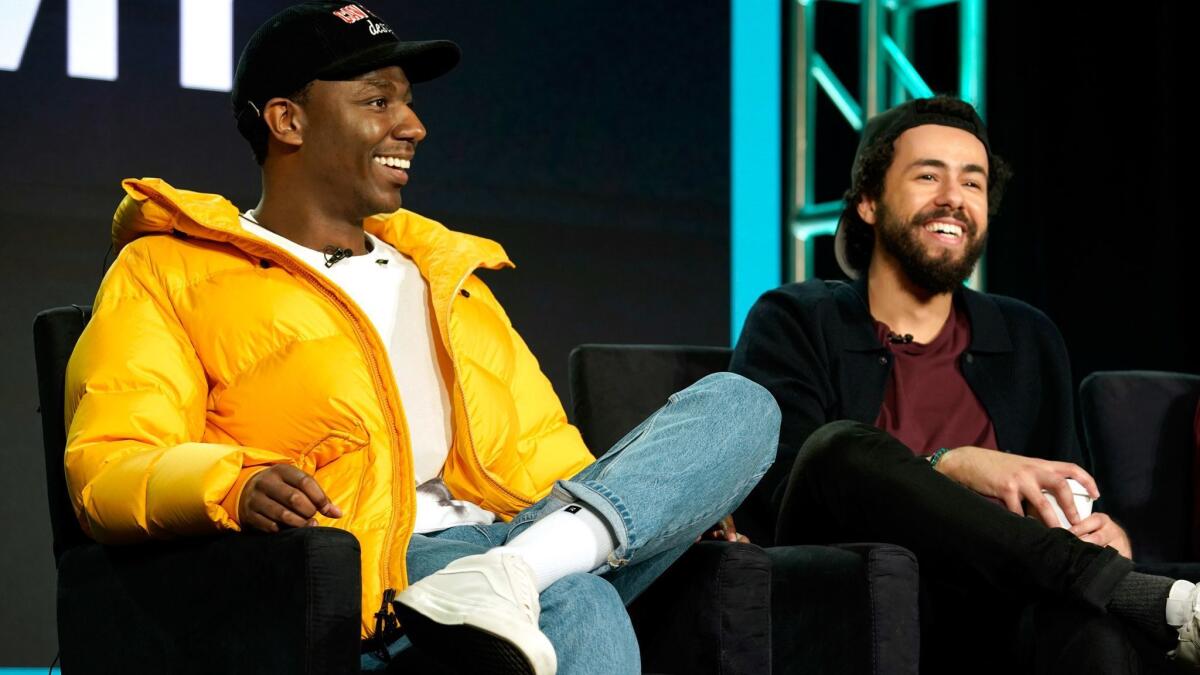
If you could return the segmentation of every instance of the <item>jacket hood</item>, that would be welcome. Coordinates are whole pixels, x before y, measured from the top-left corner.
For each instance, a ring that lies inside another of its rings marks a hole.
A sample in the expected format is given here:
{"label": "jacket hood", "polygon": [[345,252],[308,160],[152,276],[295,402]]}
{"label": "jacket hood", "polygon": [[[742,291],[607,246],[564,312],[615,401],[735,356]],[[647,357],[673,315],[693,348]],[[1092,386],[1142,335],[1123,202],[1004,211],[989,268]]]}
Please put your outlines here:
{"label": "jacket hood", "polygon": [[[178,189],[158,178],[129,179],[121,182],[127,196],[119,204],[112,221],[112,240],[116,252],[140,236],[180,232],[188,236],[231,244],[255,256],[270,257],[274,248],[244,231],[239,222],[239,211],[233,203],[219,195]],[[446,260],[474,260],[479,266],[491,269],[514,266],[501,245],[492,240],[450,230],[437,222],[401,208],[395,213],[372,216],[363,221],[364,229],[395,247],[418,262],[434,265]]]}

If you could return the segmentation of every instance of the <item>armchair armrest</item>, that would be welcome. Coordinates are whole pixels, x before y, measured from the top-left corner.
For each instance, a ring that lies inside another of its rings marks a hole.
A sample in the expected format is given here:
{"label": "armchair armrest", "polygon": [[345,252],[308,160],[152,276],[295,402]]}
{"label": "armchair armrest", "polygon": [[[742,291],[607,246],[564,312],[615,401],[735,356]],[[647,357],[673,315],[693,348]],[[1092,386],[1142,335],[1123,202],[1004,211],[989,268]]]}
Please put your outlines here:
{"label": "armchair armrest", "polygon": [[358,541],[347,532],[331,528],[303,528],[270,535],[232,533],[203,538],[123,546],[81,545],[65,551],[58,564],[58,626],[63,666],[71,672],[222,673],[358,673],[360,653],[360,551]]}
{"label": "armchair armrest", "polygon": [[1195,540],[1194,504],[1195,492],[1194,456],[1195,452],[1194,421],[1200,393],[1200,375],[1151,371],[1100,371],[1087,376],[1080,385],[1081,418],[1093,472],[1102,495],[1096,508],[1109,514],[1125,528],[1131,539],[1135,562],[1148,563],[1200,560],[1200,543]]}
{"label": "armchair armrest", "polygon": [[681,673],[770,674],[771,634],[770,626],[771,590],[771,563],[765,550],[752,544],[711,541],[703,541],[691,547],[629,607],[638,638],[644,672]]}
{"label": "armchair armrest", "polygon": [[772,564],[774,673],[905,673],[914,675],[918,672],[920,639],[918,566],[915,556],[905,548],[886,544],[841,544],[833,546],[785,546],[766,549]]}

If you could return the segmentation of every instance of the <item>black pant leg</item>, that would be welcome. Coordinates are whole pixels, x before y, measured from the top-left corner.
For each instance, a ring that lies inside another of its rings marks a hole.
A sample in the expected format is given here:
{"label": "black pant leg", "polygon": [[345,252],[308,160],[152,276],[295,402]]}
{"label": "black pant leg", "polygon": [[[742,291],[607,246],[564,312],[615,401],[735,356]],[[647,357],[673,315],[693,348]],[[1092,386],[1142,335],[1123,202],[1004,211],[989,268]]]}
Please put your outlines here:
{"label": "black pant leg", "polygon": [[1049,597],[1065,597],[1103,609],[1117,583],[1132,569],[1132,563],[1112,550],[1085,543],[1061,528],[1048,528],[1034,519],[1015,515],[929,468],[928,463],[887,433],[866,424],[839,420],[815,431],[798,453],[782,502],[776,534],[776,544],[823,543],[842,541],[883,541],[907,547],[917,555],[924,576],[935,574],[945,581],[968,587],[978,584],[1017,595],[1029,604]]}
{"label": "black pant leg", "polygon": [[1009,675],[1016,672],[1034,675],[1138,675],[1162,672],[1147,665],[1156,660],[1165,666],[1164,648],[1141,653],[1133,640],[1139,636],[1125,627],[1116,617],[1066,600],[1045,600],[1023,607],[1004,594],[986,589],[965,590],[941,585],[936,580],[924,579],[922,583],[921,625],[922,645],[921,675]]}
{"label": "black pant leg", "polygon": [[1170,666],[1165,657],[1165,650],[1136,642],[1141,636],[1125,627],[1116,617],[1060,600],[1046,600],[1027,607],[1022,617],[1018,649],[1024,672],[1049,675],[1137,675],[1143,673],[1164,673]]}

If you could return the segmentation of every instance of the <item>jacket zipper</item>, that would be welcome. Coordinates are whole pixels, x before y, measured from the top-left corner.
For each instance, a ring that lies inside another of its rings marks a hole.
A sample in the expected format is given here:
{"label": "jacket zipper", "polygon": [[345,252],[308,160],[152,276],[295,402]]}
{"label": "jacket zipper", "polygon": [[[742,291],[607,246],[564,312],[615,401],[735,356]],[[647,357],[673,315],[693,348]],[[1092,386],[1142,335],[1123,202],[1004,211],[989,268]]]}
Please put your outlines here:
{"label": "jacket zipper", "polygon": [[[391,548],[395,532],[395,515],[399,508],[399,464],[405,456],[411,463],[411,454],[399,453],[400,439],[399,424],[391,406],[387,404],[388,399],[376,358],[365,337],[361,324],[338,295],[325,285],[326,281],[320,278],[301,263],[294,261],[288,253],[266,242],[261,242],[267,249],[286,262],[286,268],[305,279],[333,304],[339,311],[355,328],[355,336],[361,349],[366,356],[377,396],[384,402],[383,408],[391,437],[391,445],[394,450],[391,493],[392,500],[384,542],[379,571],[384,593],[384,601],[379,611],[386,613],[390,608],[389,595],[394,596],[397,590],[391,585],[390,571]],[[415,520],[415,513],[407,513],[406,522]],[[405,579],[396,585],[404,585]],[[255,239],[254,244],[261,243]]]}

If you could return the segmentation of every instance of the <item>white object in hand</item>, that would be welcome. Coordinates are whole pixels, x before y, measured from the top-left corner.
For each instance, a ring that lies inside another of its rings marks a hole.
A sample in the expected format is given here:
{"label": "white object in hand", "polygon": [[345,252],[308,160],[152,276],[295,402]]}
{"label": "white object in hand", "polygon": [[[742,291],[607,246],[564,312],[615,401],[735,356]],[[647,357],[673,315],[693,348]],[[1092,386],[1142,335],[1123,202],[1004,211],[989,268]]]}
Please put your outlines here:
{"label": "white object in hand", "polygon": [[[1090,515],[1092,510],[1092,499],[1085,488],[1073,478],[1067,478],[1066,480],[1073,496],[1076,509],[1081,519]],[[1055,495],[1048,490],[1042,489],[1043,493],[1056,515],[1062,528],[1069,528],[1071,525],[1057,501]]]}

